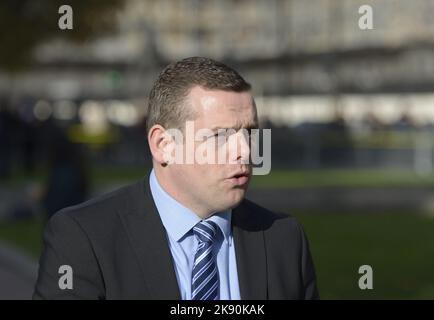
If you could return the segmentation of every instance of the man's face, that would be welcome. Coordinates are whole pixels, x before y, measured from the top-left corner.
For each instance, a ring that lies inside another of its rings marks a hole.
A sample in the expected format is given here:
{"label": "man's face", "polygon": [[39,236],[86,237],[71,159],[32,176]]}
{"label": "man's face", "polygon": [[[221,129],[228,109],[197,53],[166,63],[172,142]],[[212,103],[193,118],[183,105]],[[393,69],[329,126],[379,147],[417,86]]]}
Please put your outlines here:
{"label": "man's face", "polygon": [[[184,149],[195,162],[191,164],[169,164],[171,182],[177,191],[178,199],[182,199],[192,209],[200,215],[213,213],[237,206],[244,197],[251,176],[251,166],[248,162],[250,156],[249,137],[245,135],[247,129],[257,128],[257,114],[252,95],[249,91],[240,93],[220,90],[209,90],[196,86],[190,92],[187,98],[187,104],[196,111],[197,117],[189,123],[194,125],[194,131],[197,140],[198,131],[204,133],[198,141],[191,141],[192,137],[188,135],[184,127],[184,135],[189,141],[193,147],[185,148],[186,141],[184,141]],[[206,159],[215,159],[215,163],[198,163],[198,155],[206,156],[214,150],[216,157],[211,157]],[[231,129],[222,134],[223,129]]]}

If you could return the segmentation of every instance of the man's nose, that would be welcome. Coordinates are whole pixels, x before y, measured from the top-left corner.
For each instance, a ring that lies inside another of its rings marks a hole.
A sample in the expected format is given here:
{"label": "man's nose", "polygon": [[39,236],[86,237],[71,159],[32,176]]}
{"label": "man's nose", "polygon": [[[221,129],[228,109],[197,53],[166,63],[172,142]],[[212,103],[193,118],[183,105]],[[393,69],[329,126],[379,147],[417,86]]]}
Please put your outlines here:
{"label": "man's nose", "polygon": [[236,159],[237,163],[239,161],[244,164],[249,164],[250,154],[249,135],[247,134],[249,133],[244,130],[240,130],[236,135],[236,142],[237,140],[236,147]]}

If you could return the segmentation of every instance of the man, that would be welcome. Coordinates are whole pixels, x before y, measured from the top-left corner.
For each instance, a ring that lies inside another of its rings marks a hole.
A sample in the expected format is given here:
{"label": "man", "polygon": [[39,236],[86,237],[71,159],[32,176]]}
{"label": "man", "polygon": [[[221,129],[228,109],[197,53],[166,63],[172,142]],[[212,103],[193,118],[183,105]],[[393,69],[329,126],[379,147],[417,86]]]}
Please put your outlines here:
{"label": "man", "polygon": [[[44,251],[41,258],[39,275],[34,294],[35,299],[60,299],[67,298],[90,299],[309,299],[318,298],[314,268],[305,234],[296,220],[288,215],[273,213],[244,198],[252,171],[249,142],[244,133],[258,126],[257,113],[249,84],[235,71],[223,64],[206,58],[192,57],[169,65],[159,76],[150,93],[148,110],[147,135],[153,159],[153,170],[141,181],[79,205],[62,210],[53,216],[47,225],[44,237]],[[219,163],[198,161],[197,155],[208,155],[218,150]],[[183,147],[183,157],[174,157],[176,147]],[[73,271],[70,279],[58,271],[61,266],[65,266],[62,272]],[[203,132],[197,140],[191,138],[191,133]],[[176,139],[176,132],[184,133],[181,139]]]}

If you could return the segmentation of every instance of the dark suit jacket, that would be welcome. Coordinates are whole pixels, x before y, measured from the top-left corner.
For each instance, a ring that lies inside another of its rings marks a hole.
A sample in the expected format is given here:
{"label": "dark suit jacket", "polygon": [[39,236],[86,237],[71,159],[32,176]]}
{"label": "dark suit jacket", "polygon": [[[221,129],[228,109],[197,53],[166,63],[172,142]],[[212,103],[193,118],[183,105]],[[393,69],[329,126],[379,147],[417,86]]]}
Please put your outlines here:
{"label": "dark suit jacket", "polygon": [[[34,299],[180,299],[180,294],[166,234],[150,192],[148,178],[141,181],[79,205],[61,210],[50,219],[44,232],[44,248],[40,261],[39,274],[34,293]],[[294,218],[287,215],[273,213],[246,199],[233,210],[232,223],[241,299],[313,299],[318,298],[314,268],[309,250],[308,242],[302,228]],[[71,265],[73,272],[73,289],[60,289],[58,283],[61,276],[58,269],[62,265]]]}

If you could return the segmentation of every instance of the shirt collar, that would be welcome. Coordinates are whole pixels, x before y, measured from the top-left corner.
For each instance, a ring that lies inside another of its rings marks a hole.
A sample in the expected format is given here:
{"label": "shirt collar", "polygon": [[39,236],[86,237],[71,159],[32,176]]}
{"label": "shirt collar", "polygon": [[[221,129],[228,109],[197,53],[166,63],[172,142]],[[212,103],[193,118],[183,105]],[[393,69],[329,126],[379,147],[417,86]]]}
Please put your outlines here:
{"label": "shirt collar", "polygon": [[[162,188],[157,179],[154,171],[152,168],[149,179],[150,188],[156,206],[164,226],[169,235],[178,242],[202,219],[191,210],[184,206],[172,197]],[[224,236],[225,241],[231,244],[231,222],[232,210],[228,208],[228,210],[216,213],[210,217],[206,219],[215,222],[220,228]]]}

